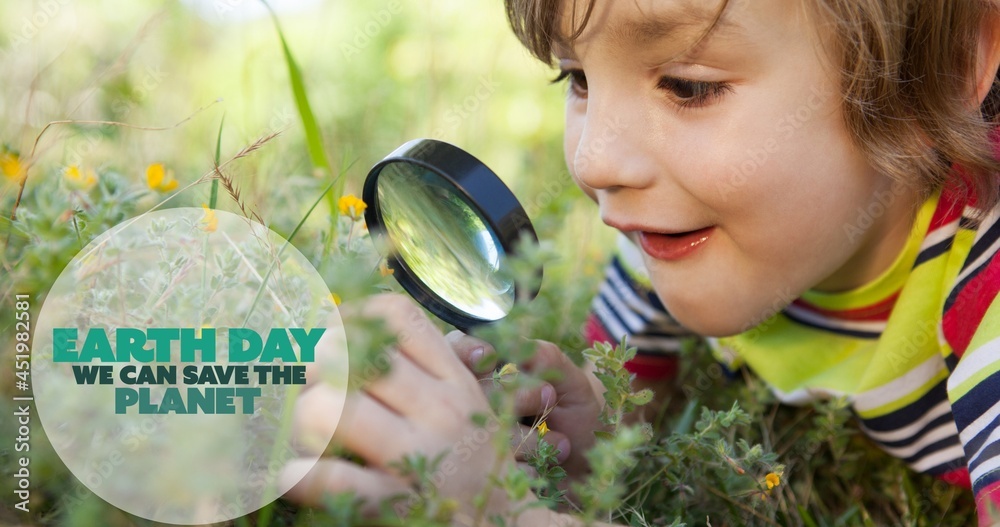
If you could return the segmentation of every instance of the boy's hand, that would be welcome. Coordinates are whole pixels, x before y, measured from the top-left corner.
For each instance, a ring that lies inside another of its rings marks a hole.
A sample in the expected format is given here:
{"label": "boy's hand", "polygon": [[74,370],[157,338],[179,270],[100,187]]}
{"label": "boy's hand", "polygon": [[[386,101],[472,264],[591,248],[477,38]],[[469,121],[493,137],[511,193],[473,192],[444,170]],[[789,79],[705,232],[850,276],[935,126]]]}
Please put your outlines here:
{"label": "boy's hand", "polygon": [[[410,483],[393,466],[406,455],[420,453],[430,460],[445,452],[437,471],[431,477],[440,496],[454,499],[460,508],[456,514],[456,522],[471,524],[477,513],[473,508],[474,498],[483,491],[491,473],[499,476],[516,466],[513,457],[498,459],[492,436],[502,432],[496,422],[479,428],[471,421],[474,414],[492,415],[489,405],[475,378],[454,354],[445,338],[417,306],[407,298],[399,295],[383,295],[366,301],[361,311],[368,318],[382,318],[397,338],[397,349],[390,351],[391,371],[356,392],[346,394],[317,379],[317,368],[313,368],[309,384],[297,400],[295,410],[295,432],[298,437],[328,437],[335,427],[334,441],[362,458],[366,466],[337,458],[322,458],[314,465],[308,460],[294,460],[286,465],[282,474],[283,482],[299,481],[286,495],[291,499],[313,505],[320,504],[328,494],[352,490],[365,499],[371,513],[383,498],[408,493]],[[495,488],[486,504],[486,515],[512,510],[519,505],[510,503],[501,490]],[[323,341],[317,348],[317,361],[322,362]],[[333,418],[342,408],[343,414],[339,424]]]}
{"label": "boy's hand", "polygon": [[[537,346],[535,357],[519,367],[530,373],[555,372],[555,379],[534,388],[519,391],[516,395],[516,412],[521,416],[543,416],[550,431],[543,440],[565,451],[562,441],[569,440],[569,454],[559,457],[570,479],[578,479],[587,474],[589,469],[584,455],[595,443],[595,431],[603,427],[598,418],[604,403],[603,396],[604,388],[592,373],[575,365],[555,344],[536,340]],[[490,374],[496,366],[496,353],[489,343],[454,330],[446,336],[456,354],[467,367],[478,375]],[[536,434],[524,432],[528,428],[523,426],[519,436],[532,438],[515,451],[516,458],[523,461],[529,452],[537,446]],[[484,390],[489,391],[492,383],[484,383]],[[515,431],[515,440],[519,435]]]}

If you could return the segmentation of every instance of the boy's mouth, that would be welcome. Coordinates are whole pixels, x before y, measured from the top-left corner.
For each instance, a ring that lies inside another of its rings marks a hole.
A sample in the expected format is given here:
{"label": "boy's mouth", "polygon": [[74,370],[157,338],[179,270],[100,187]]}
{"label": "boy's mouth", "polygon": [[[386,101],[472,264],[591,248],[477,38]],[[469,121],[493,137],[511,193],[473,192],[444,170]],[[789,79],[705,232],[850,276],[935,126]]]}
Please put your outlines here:
{"label": "boy's mouth", "polygon": [[692,234],[701,232],[706,230],[711,227],[705,227],[705,228],[688,231],[678,232],[663,232],[659,233],[650,231],[643,231],[651,234],[658,234],[674,238],[678,238],[687,236]]}
{"label": "boy's mouth", "polygon": [[638,235],[641,246],[646,253],[656,259],[671,261],[678,260],[694,253],[709,240],[714,231],[715,226],[711,226],[690,231],[667,233],[662,233],[647,231],[640,231]]}

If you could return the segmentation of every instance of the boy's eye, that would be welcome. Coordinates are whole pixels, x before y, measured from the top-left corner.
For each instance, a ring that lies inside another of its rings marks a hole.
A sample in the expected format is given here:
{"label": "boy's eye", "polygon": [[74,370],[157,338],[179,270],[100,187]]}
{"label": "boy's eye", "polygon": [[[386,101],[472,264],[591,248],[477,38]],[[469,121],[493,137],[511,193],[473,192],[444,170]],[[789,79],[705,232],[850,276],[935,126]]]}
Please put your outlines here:
{"label": "boy's eye", "polygon": [[659,81],[657,87],[669,93],[682,108],[703,106],[712,102],[731,90],[733,86],[724,82],[718,82],[696,81],[664,76]]}
{"label": "boy's eye", "polygon": [[570,92],[574,95],[581,98],[586,98],[587,94],[587,81],[585,73],[579,69],[565,69],[560,71],[559,75],[551,81],[552,85],[568,79]]}

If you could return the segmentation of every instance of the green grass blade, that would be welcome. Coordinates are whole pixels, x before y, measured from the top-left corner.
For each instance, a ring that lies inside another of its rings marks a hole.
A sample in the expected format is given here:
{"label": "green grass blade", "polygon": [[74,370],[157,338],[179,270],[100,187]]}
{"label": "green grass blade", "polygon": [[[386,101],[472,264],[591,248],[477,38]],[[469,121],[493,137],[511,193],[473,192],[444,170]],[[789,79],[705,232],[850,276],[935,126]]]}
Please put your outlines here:
{"label": "green grass blade", "polygon": [[699,406],[699,400],[693,399],[688,402],[677,424],[674,428],[674,431],[679,434],[689,434],[695,420],[695,413]]}
{"label": "green grass blade", "polygon": [[802,523],[807,527],[819,527],[818,525],[806,508],[802,505],[798,505],[797,507]]}
{"label": "green grass blade", "polygon": [[323,147],[320,131],[311,108],[300,68],[294,58],[283,34],[276,14],[266,0],[261,0],[270,13],[282,45],[284,55],[289,72],[291,86],[297,109],[303,123],[310,160],[314,168],[323,169],[326,173],[331,168]]}
{"label": "green grass blade", "polygon": [[[216,168],[219,166],[221,157],[221,137],[225,118],[224,114],[221,120],[217,136],[217,140],[214,160]],[[217,205],[219,180],[214,178],[213,177],[211,188],[209,206],[211,209],[215,209]]]}

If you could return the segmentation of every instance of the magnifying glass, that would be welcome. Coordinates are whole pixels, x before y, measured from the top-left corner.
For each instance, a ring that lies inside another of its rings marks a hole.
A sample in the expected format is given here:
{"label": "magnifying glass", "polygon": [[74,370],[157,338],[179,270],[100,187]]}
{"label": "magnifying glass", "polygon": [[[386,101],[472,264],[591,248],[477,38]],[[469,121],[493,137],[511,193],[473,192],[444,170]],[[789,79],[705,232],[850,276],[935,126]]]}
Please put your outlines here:
{"label": "magnifying glass", "polygon": [[441,319],[464,331],[476,326],[498,321],[509,313],[516,299],[532,299],[539,291],[521,291],[509,267],[509,259],[517,254],[517,245],[525,234],[527,240],[537,243],[536,233],[522,206],[496,174],[474,156],[451,144],[431,139],[418,139],[403,144],[371,169],[364,184],[363,199],[368,205],[364,214],[369,231],[379,247],[384,249],[387,263],[397,281],[416,300]]}

